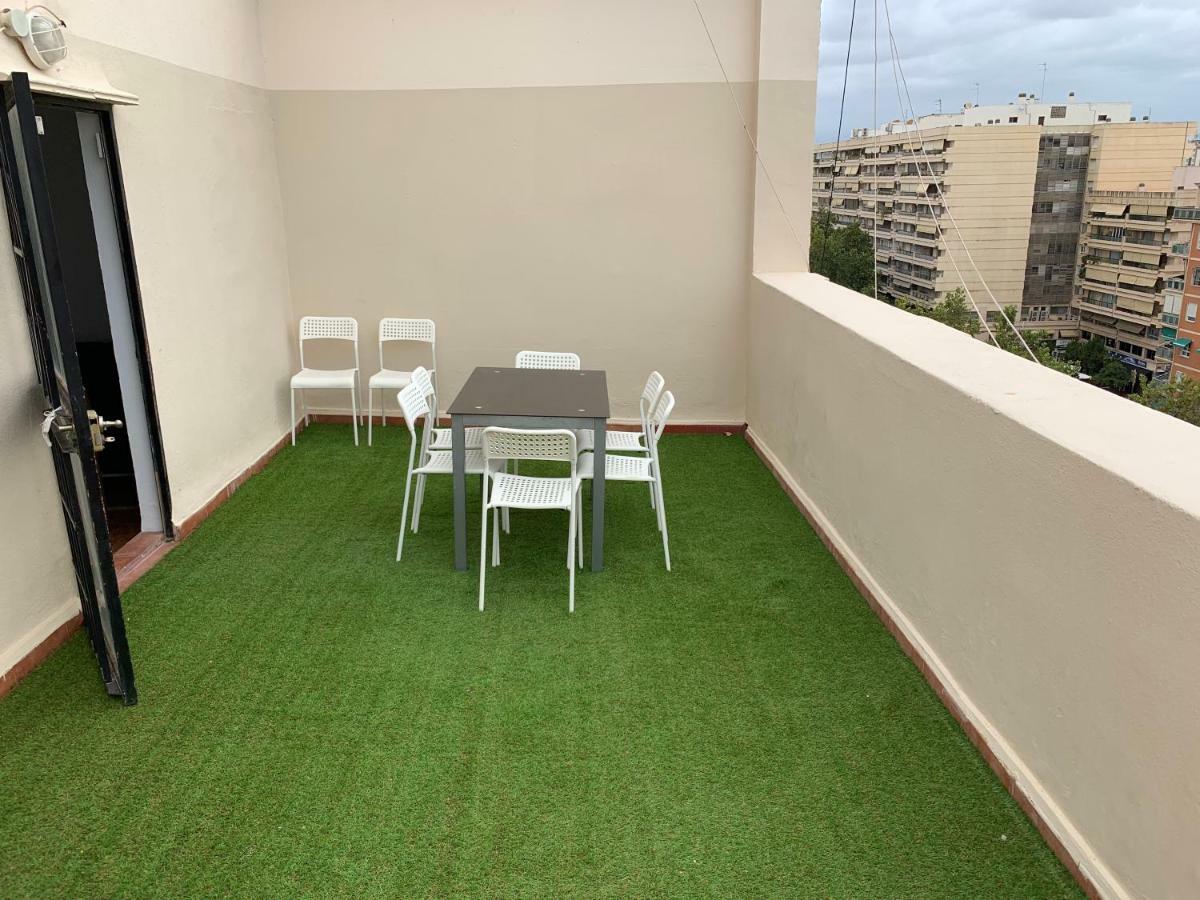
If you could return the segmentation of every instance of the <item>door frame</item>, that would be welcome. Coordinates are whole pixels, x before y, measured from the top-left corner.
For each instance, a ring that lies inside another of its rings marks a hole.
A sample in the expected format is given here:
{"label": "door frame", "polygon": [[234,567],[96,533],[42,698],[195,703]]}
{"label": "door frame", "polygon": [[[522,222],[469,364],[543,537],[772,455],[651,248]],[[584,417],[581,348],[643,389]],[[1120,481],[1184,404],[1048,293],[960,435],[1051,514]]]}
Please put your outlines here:
{"label": "door frame", "polygon": [[[105,162],[109,175],[124,277],[129,304],[139,375],[142,385],[158,499],[162,515],[164,540],[171,541],[177,539],[172,518],[171,496],[158,411],[158,405],[134,250],[112,104],[85,100],[38,92],[32,83],[35,105],[60,107],[74,111],[86,111],[98,114],[106,146]],[[46,324],[39,316],[31,318],[44,336]],[[28,234],[28,222],[21,221],[21,226]],[[7,123],[0,123],[0,128],[7,130]],[[10,210],[10,223],[16,214]],[[35,348],[35,352],[44,352],[44,348]]]}

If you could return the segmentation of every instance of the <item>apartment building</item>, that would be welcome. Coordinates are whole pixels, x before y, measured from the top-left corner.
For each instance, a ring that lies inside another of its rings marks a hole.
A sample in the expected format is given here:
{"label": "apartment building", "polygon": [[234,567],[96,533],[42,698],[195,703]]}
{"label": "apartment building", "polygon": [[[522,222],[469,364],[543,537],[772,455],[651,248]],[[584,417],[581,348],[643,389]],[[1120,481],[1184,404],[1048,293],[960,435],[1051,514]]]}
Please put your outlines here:
{"label": "apartment building", "polygon": [[1030,239],[1030,201],[1034,193],[1041,128],[1020,125],[1000,130],[942,126],[919,131],[862,133],[836,147],[832,144],[817,145],[814,157],[813,203],[816,210],[828,208],[837,224],[857,224],[874,236],[880,298],[933,305],[956,286],[964,285],[985,312],[994,316],[998,305],[1020,305],[1025,283],[1024,264]]}
{"label": "apartment building", "polygon": [[1079,314],[1080,338],[1102,337],[1111,355],[1137,373],[1165,381],[1171,368],[1170,341],[1175,335],[1169,330],[1177,319],[1192,223],[1176,212],[1198,208],[1198,191],[1112,191],[1094,190],[1087,193],[1074,304]]}
{"label": "apartment building", "polygon": [[1185,378],[1200,379],[1200,292],[1200,209],[1176,210],[1176,219],[1179,225],[1178,237],[1185,239],[1175,243],[1171,249],[1183,262],[1182,273],[1174,276],[1169,287],[1169,300],[1164,307],[1162,332],[1164,340],[1163,352],[1170,360],[1170,377],[1174,380]]}
{"label": "apartment building", "polygon": [[1023,95],[1007,106],[966,106],[960,114],[923,116],[918,122],[891,122],[878,130],[858,129],[850,139],[818,145],[814,153],[813,207],[829,210],[837,224],[857,223],[875,238],[880,298],[932,305],[955,287],[964,286],[987,317],[997,318],[999,306],[1017,306],[1021,327],[1045,329],[1064,339],[1078,336],[1080,310],[1074,303],[1081,222],[1088,190],[1170,190],[1175,169],[1187,158],[1193,123],[1129,122],[1130,104],[1044,103]]}

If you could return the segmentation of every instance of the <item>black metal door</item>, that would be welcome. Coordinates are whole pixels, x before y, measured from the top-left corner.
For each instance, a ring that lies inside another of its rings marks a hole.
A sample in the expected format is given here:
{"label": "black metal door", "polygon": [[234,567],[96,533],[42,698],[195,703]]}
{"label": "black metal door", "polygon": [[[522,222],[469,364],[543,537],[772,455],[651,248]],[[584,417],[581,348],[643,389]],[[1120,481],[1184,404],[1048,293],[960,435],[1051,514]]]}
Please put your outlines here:
{"label": "black metal door", "polygon": [[5,116],[0,128],[3,132],[3,172],[13,249],[26,303],[35,358],[47,409],[43,430],[54,461],[85,622],[107,691],[128,704],[136,703],[136,691],[100,487],[99,473],[94,453],[103,445],[103,422],[88,411],[72,327],[47,187],[32,93],[26,73],[14,72],[4,88]]}

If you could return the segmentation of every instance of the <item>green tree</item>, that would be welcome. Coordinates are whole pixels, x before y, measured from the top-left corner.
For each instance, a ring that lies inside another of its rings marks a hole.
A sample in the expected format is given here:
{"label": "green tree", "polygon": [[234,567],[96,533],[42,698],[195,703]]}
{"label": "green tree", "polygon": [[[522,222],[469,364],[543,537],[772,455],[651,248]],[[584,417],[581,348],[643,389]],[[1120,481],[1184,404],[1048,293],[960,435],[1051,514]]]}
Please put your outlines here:
{"label": "green tree", "polygon": [[1109,359],[1092,378],[1092,383],[1102,388],[1115,392],[1128,391],[1131,387],[1131,374],[1128,368],[1115,359]]}
{"label": "green tree", "polygon": [[1094,335],[1089,341],[1073,340],[1064,351],[1064,355],[1067,360],[1079,363],[1081,372],[1090,376],[1097,375],[1106,363],[1110,361],[1103,339]]}
{"label": "green tree", "polygon": [[900,308],[917,315],[933,319],[943,324],[973,336],[980,330],[979,318],[969,305],[965,290],[960,287],[949,291],[941,302],[934,306],[927,308],[913,302],[901,299],[895,304]]}
{"label": "green tree", "polygon": [[[1029,354],[1025,348],[1027,344],[1039,363],[1056,371],[1075,377],[1080,371],[1080,363],[1069,360],[1061,360],[1054,357],[1052,350],[1054,339],[1050,332],[1043,330],[1025,331],[1019,337],[1009,322],[1015,322],[1017,313],[1016,307],[1010,305],[1003,308],[1008,320],[998,317],[996,321],[990,324],[995,345],[1009,352],[1029,359]],[[1024,344],[1020,340],[1024,336]]]}
{"label": "green tree", "polygon": [[1160,411],[1200,427],[1200,381],[1185,378],[1179,381],[1147,383],[1144,377],[1139,379],[1140,393],[1130,394],[1130,399],[1140,404]]}
{"label": "green tree", "polygon": [[831,212],[827,210],[820,210],[812,216],[810,240],[810,271],[827,277],[835,283],[870,296],[874,296],[875,264],[872,238],[856,224],[841,226],[834,221]]}

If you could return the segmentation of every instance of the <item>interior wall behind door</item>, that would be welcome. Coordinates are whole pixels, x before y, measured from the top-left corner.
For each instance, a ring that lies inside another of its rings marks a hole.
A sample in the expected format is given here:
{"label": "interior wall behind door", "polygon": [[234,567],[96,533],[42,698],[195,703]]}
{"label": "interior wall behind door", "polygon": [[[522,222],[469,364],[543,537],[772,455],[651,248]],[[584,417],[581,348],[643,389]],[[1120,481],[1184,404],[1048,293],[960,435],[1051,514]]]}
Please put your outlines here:
{"label": "interior wall behind door", "polygon": [[159,500],[145,396],[138,363],[137,348],[123,263],[113,191],[106,159],[109,151],[105,146],[99,114],[91,112],[77,112],[78,128],[109,323],[120,384],[126,434],[133,460],[142,531],[158,532],[163,530],[163,520]]}

